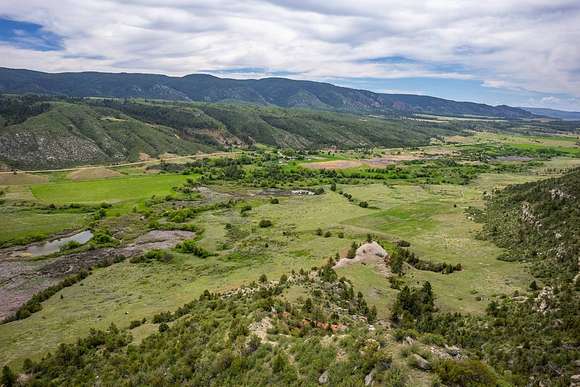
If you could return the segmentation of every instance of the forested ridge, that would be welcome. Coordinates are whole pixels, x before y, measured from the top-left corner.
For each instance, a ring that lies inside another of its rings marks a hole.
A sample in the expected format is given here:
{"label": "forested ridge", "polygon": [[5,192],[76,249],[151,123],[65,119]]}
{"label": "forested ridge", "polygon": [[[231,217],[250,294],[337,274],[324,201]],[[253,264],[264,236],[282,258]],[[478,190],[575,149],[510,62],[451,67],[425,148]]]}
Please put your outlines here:
{"label": "forested ridge", "polygon": [[5,96],[0,98],[0,160],[12,167],[29,168],[67,167],[83,164],[109,163],[138,160],[141,153],[156,157],[163,153],[186,154],[229,149],[233,147],[245,148],[260,144],[282,148],[313,149],[336,146],[347,149],[378,146],[395,147],[427,145],[431,138],[463,133],[461,126],[453,123],[436,123],[407,120],[387,119],[342,113],[236,104],[185,103],[133,100],[110,100],[25,96]]}
{"label": "forested ridge", "polygon": [[172,77],[156,74],[81,72],[75,73],[59,73],[53,74],[27,70],[0,68],[0,92],[17,94],[30,93],[61,96],[82,97],[142,98],[181,101],[228,102],[234,101],[282,107],[297,107],[365,114],[377,114],[397,116],[415,112],[445,115],[469,115],[492,116],[513,119],[526,119],[536,117],[531,113],[525,110],[504,105],[492,106],[480,103],[462,102],[420,95],[404,94],[387,94],[336,86],[328,83],[278,78],[250,79],[245,80],[221,78],[205,74],[192,74],[182,77]]}

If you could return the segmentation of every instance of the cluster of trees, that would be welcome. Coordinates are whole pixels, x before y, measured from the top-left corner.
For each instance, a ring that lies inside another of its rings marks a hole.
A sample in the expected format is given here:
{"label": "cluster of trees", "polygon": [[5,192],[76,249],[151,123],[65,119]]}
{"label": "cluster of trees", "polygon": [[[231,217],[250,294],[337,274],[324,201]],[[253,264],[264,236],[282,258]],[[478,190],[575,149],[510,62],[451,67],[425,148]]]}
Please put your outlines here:
{"label": "cluster of trees", "polygon": [[0,95],[0,127],[21,123],[29,118],[45,112],[50,108],[50,104],[47,102],[45,97],[31,95],[15,96],[10,96]]}
{"label": "cluster of trees", "polygon": [[[459,147],[462,157],[471,160],[487,162],[496,158],[510,156],[525,157],[537,159],[549,159],[553,157],[564,156],[569,155],[569,151],[546,146],[526,147],[521,147],[504,144],[499,145],[491,144],[477,144],[475,145],[464,145]],[[529,166],[538,165],[538,164],[534,162],[524,164]]]}
{"label": "cluster of trees", "polygon": [[227,200],[229,201],[197,206],[192,206],[176,209],[168,210],[164,212],[161,216],[166,218],[172,222],[178,223],[182,223],[188,220],[193,218],[197,215],[203,212],[227,208],[232,208],[238,204],[237,200]]}
{"label": "cluster of trees", "polygon": [[148,251],[141,255],[136,256],[130,259],[130,263],[141,263],[153,261],[166,262],[164,263],[170,262],[174,258],[172,254],[165,250],[158,249],[154,249]]}
{"label": "cluster of trees", "polygon": [[580,256],[580,196],[577,191],[580,186],[580,167],[558,178],[547,179],[542,181],[510,186],[503,190],[494,192],[486,204],[486,211],[481,215],[484,222],[483,236],[492,240],[498,245],[508,250],[502,259],[509,260],[523,260],[531,263],[533,273],[536,277],[570,282],[578,272],[578,256]]}
{"label": "cluster of trees", "polygon": [[176,245],[175,250],[182,253],[191,254],[201,258],[206,258],[210,256],[215,255],[198,245],[195,240],[188,240],[181,242]]}
{"label": "cluster of trees", "polygon": [[442,262],[437,263],[427,260],[422,260],[413,252],[405,248],[398,246],[396,246],[392,253],[390,261],[391,271],[402,276],[404,273],[404,263],[407,263],[417,269],[420,270],[438,272],[444,274],[449,274],[457,271],[461,271],[462,267],[461,263],[454,265]]}
{"label": "cluster of trees", "polygon": [[[480,174],[494,172],[498,173],[511,172],[520,172],[529,168],[528,164],[503,163],[467,164],[459,163],[452,159],[422,160],[410,161],[395,165],[388,165],[383,168],[372,168],[352,170],[311,169],[301,168],[298,164],[292,163],[285,165],[280,164],[280,157],[277,153],[262,152],[244,153],[241,157],[233,158],[222,158],[198,160],[184,164],[165,164],[164,170],[176,172],[201,174],[199,182],[205,184],[217,181],[236,181],[243,184],[257,187],[312,186],[330,184],[332,190],[336,191],[336,182],[346,184],[357,184],[367,181],[374,181],[405,180],[425,184],[466,184]],[[355,199],[347,193],[339,192],[351,201]],[[252,164],[251,168],[243,167]]]}
{"label": "cluster of trees", "polygon": [[435,309],[435,298],[430,282],[425,282],[421,288],[411,288],[406,285],[401,289],[393,306],[391,313],[391,320],[398,325],[405,327],[414,327],[418,324],[423,323],[419,320],[430,320]]}

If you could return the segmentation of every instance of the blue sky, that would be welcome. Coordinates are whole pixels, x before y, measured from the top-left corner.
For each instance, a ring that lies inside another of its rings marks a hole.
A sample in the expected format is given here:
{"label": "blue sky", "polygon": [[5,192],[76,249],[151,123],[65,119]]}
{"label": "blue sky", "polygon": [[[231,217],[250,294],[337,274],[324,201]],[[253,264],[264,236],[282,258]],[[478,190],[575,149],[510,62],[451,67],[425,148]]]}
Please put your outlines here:
{"label": "blue sky", "polygon": [[43,30],[42,25],[28,22],[0,18],[0,41],[22,49],[26,49],[40,51],[44,51],[63,50],[63,43],[61,37],[49,31]]}
{"label": "blue sky", "polygon": [[236,78],[255,78],[275,76],[331,82],[338,85],[381,92],[422,94],[464,101],[580,110],[580,17],[580,3],[576,0],[491,0],[484,2],[465,0],[441,0],[419,1],[371,0],[322,2],[311,0],[250,0],[242,2],[231,0],[107,0],[61,1],[20,0],[0,3],[0,53],[3,66],[53,72],[72,71],[146,72],[179,75],[201,72]]}

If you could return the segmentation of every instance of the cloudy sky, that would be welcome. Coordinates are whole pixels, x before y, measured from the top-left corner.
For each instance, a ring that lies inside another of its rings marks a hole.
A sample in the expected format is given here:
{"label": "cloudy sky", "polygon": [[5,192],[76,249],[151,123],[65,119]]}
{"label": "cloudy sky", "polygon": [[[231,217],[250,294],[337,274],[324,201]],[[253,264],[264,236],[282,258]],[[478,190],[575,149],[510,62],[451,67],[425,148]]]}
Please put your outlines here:
{"label": "cloudy sky", "polygon": [[425,1],[375,0],[294,1],[290,0],[57,0],[1,0],[0,5],[0,66],[53,72],[72,71],[150,72],[177,75],[201,72],[236,78],[254,78],[274,76],[325,81],[341,85],[383,92],[427,94],[454,99],[489,103],[580,110],[580,0],[429,0]]}

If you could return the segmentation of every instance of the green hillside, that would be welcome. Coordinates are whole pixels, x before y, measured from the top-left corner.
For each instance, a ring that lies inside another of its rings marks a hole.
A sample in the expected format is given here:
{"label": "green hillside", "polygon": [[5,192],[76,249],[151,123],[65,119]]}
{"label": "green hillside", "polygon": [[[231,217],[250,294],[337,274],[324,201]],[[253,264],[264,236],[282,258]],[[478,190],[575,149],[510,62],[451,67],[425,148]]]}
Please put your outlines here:
{"label": "green hillside", "polygon": [[499,370],[508,371],[513,374],[513,382],[517,385],[544,385],[567,386],[572,375],[577,372],[577,360],[580,355],[580,279],[579,274],[580,238],[580,169],[576,169],[561,177],[512,186],[493,194],[483,214],[479,214],[484,222],[484,236],[506,249],[505,260],[519,260],[529,262],[536,278],[529,286],[530,294],[515,294],[489,303],[486,316],[471,316],[449,315],[440,316],[423,329],[441,334],[456,344],[472,350]]}
{"label": "green hillside", "polygon": [[461,128],[454,124],[378,118],[341,113],[267,107],[252,105],[160,102],[83,99],[28,97],[2,97],[0,101],[4,108],[0,110],[0,160],[13,167],[29,169],[56,168],[87,164],[137,161],[140,152],[154,157],[164,153],[187,154],[225,149],[234,146],[246,147],[261,144],[282,148],[313,149],[334,146],[349,148],[381,146],[388,147],[416,146],[428,144],[431,138],[462,133]]}

